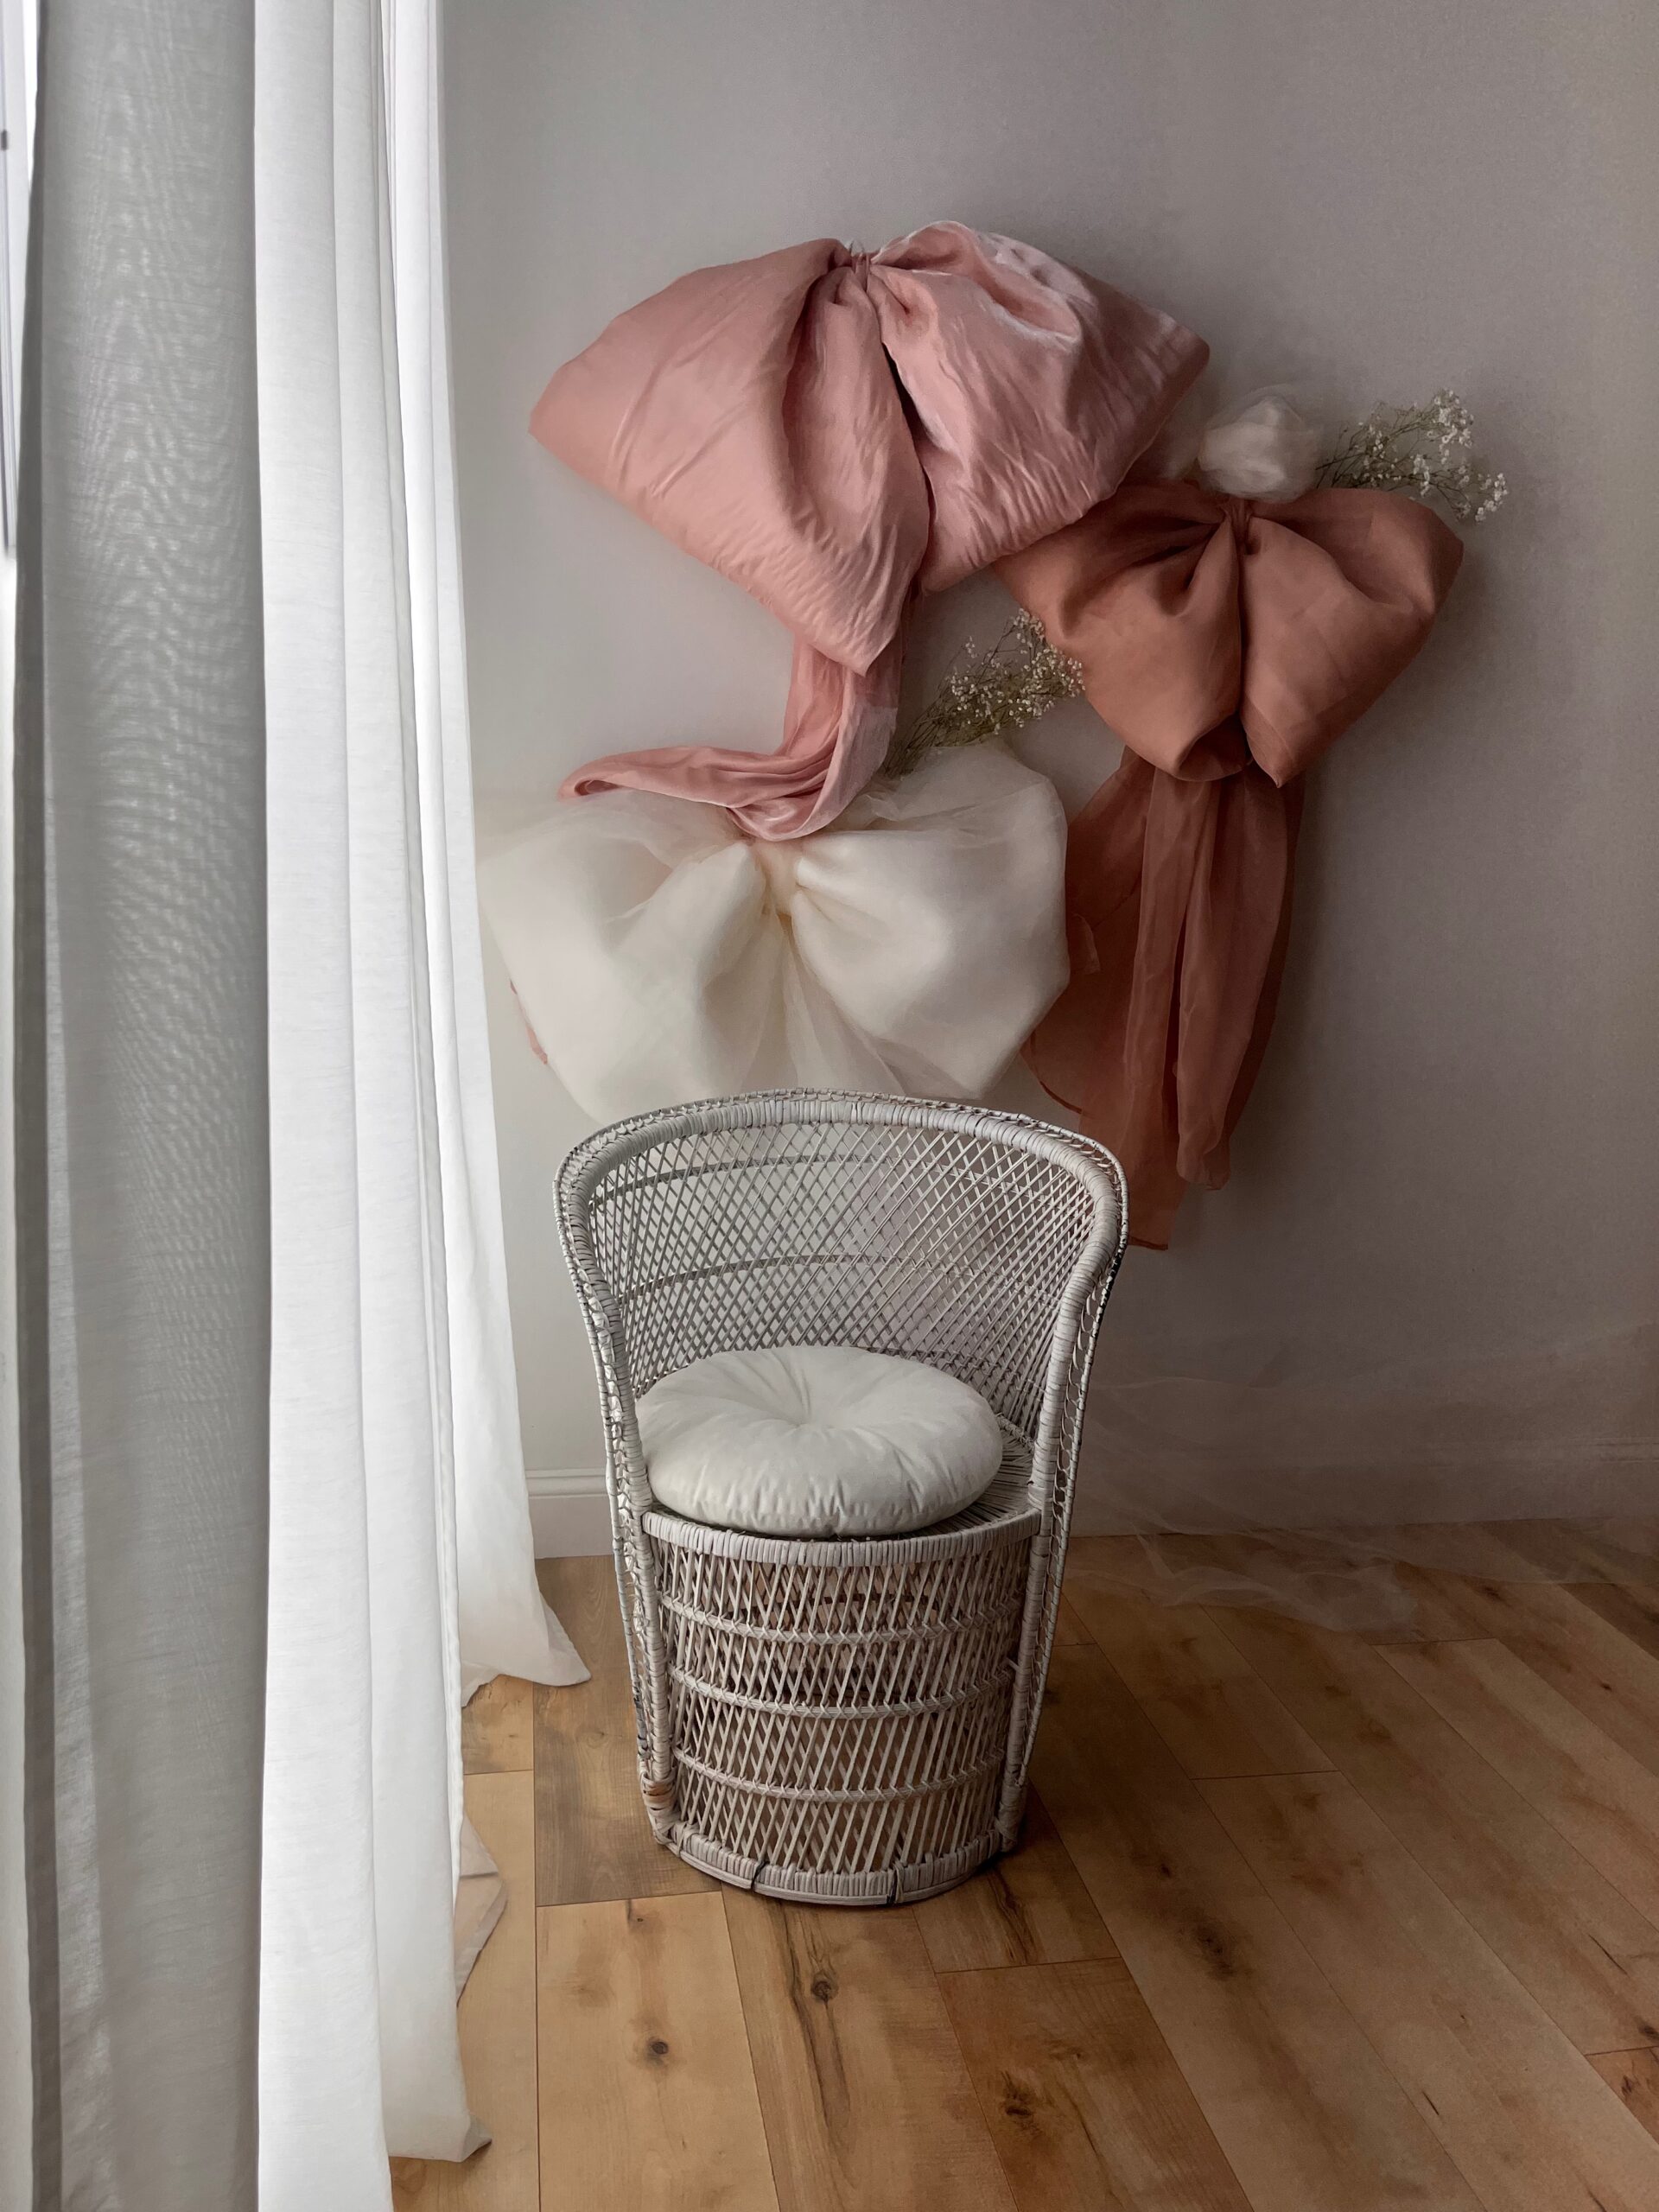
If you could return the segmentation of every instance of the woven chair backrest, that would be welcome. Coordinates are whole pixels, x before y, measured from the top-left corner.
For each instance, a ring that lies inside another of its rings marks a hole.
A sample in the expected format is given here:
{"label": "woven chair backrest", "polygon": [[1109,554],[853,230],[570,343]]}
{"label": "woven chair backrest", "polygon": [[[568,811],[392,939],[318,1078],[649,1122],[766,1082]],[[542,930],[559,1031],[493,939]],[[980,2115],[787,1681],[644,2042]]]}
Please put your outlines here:
{"label": "woven chair backrest", "polygon": [[972,1383],[1003,1418],[1034,1434],[1058,1329],[1103,1289],[1122,1246],[1122,1184],[1115,1163],[1099,1147],[1020,1117],[923,1102],[829,1094],[772,1093],[639,1116],[579,1146],[561,1179],[566,1238],[586,1299],[606,1314],[626,1388],[635,1397],[667,1373],[716,1351],[781,1344],[848,1344],[923,1361]]}

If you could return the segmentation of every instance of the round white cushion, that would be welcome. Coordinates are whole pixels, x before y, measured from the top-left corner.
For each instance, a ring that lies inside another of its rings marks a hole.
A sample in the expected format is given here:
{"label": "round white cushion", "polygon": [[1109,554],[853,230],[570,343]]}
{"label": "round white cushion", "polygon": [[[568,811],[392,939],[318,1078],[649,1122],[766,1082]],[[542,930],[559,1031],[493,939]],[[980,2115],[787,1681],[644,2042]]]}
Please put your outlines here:
{"label": "round white cushion", "polygon": [[652,1491],[661,1503],[685,1518],[722,1528],[789,1537],[880,1536],[918,1529],[959,1511],[988,1488],[1000,1465],[1004,1443],[997,1420],[982,1397],[966,1382],[919,1363],[845,1346],[798,1346],[721,1353],[664,1377],[638,1401],[638,1420]]}

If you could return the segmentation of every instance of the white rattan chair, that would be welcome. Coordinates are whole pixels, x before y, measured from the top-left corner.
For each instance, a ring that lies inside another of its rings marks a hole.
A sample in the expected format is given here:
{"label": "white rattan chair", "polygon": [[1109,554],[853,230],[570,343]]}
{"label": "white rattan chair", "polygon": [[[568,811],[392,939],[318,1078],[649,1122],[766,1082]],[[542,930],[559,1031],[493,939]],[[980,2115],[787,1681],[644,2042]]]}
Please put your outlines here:
{"label": "white rattan chair", "polygon": [[[633,1685],[643,1793],[658,1839],[695,1867],[766,1894],[850,1904],[922,1897],[952,1885],[1016,1840],[1058,1601],[1084,1393],[1101,1313],[1124,1245],[1122,1176],[1110,1154],[1088,1141],[1012,1114],[893,1097],[779,1091],[651,1112],[600,1132],[573,1151],[560,1177],[561,1230],[594,1349],[603,1404],[616,1560]],[[950,1521],[911,1536],[852,1541],[776,1540],[692,1523],[652,1501],[637,1430],[635,1399],[664,1376],[717,1351],[839,1343],[923,1361],[972,1383],[1000,1416],[1007,1441],[1001,1471],[982,1499]]]}

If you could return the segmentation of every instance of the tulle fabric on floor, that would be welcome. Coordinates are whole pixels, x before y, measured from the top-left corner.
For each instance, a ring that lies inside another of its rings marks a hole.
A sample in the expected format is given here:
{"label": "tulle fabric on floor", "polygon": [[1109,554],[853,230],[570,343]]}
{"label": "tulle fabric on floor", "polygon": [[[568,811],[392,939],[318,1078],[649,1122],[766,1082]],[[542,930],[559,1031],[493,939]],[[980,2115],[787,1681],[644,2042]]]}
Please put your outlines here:
{"label": "tulle fabric on floor", "polygon": [[1380,1633],[1413,1628],[1425,1592],[1411,1570],[1510,1581],[1644,1580],[1659,1560],[1659,1330],[1639,1329],[1589,1334],[1577,1343],[1484,1360],[1340,1357],[1325,1344],[1282,1348],[1274,1359],[1252,1368],[1243,1348],[1215,1341],[1200,1319],[1179,1352],[1158,1343],[1173,1328],[1166,1302],[1143,1311],[1131,1254],[1117,1331],[1105,1334],[1086,1415],[1076,1529],[1116,1539],[1095,1567],[1133,1593],[1168,1604],[1258,1605],[1323,1626]]}
{"label": "tulle fabric on floor", "polygon": [[[1437,1608],[1434,1576],[1452,1576],[1486,1583],[1653,1585],[1659,1573],[1659,1517],[1620,1516],[1580,1522],[1553,1520],[1408,1525],[1338,1530],[1291,1529],[1206,1535],[1166,1533],[1085,1539],[1075,1557],[1085,1565],[1090,1588],[1168,1605],[1244,1606],[1274,1611],[1316,1627],[1358,1632],[1384,1640],[1398,1635],[1432,1637],[1449,1631]],[[1659,1628],[1658,1590],[1653,1599],[1656,1628]]]}

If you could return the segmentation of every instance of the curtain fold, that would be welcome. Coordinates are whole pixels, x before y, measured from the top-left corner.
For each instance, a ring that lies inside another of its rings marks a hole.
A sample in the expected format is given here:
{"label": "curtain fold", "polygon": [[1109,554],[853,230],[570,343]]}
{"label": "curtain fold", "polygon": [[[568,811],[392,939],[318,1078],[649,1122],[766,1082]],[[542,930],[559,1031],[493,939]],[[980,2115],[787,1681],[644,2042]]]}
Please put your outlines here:
{"label": "curtain fold", "polygon": [[433,1053],[456,1462],[455,1506],[463,1691],[498,1671],[558,1684],[585,1679],[585,1670],[523,1568],[531,1541],[512,1344],[477,890],[448,341],[441,131],[441,0],[385,0],[391,253],[410,620],[412,679],[428,985],[438,1048]]}
{"label": "curtain fold", "polygon": [[462,1688],[502,1669],[542,1681],[574,1681],[584,1672],[537,1591],[511,1359],[476,912],[441,250],[434,0],[258,0],[256,111],[259,364],[270,750],[273,1237],[272,1567],[261,2075],[262,2212],[366,2212],[386,2202],[386,2152],[454,2159],[474,2147],[455,2039],[451,1913],[462,1867],[459,1713]]}
{"label": "curtain fold", "polygon": [[[16,1321],[13,1191],[16,1157],[12,1108],[12,809],[10,776],[0,775],[0,2206],[25,2208],[32,2194],[33,2101],[23,1792],[16,1784],[24,1764],[24,1655],[22,1637],[21,1491],[14,1474],[17,1465]],[[0,555],[0,730],[10,731],[12,699],[12,639],[15,620],[15,562]]]}
{"label": "curtain fold", "polygon": [[29,1671],[25,1787],[34,2039],[35,2205],[125,2212],[234,2212],[254,2204],[268,1452],[269,1288],[262,605],[254,349],[251,0],[102,0],[96,7],[54,3],[43,24],[25,374],[16,747],[16,1205],[22,1568]]}
{"label": "curtain fold", "polygon": [[536,1589],[510,1351],[474,887],[439,198],[436,0],[54,0],[43,41],[19,627],[16,1174],[28,1689],[26,1810],[37,2212],[386,2212],[389,2152],[453,2159],[474,2146],[454,2032],[456,1893],[478,1871],[463,1832],[459,1735],[462,1691],[501,1669],[551,1683],[584,1673]]}
{"label": "curtain fold", "polygon": [[[353,858],[401,843],[403,707],[390,548],[384,368],[380,362],[377,155],[367,15],[359,10],[356,52],[334,5],[301,3],[279,17],[258,9],[260,394],[265,483],[265,575],[272,750],[269,791],[273,962],[270,986],[273,1178],[285,1201],[274,1212],[270,1651],[262,1974],[266,2012],[260,2053],[261,2205],[283,2204],[337,2172],[346,2203],[378,2204],[363,2178],[385,2164],[379,1955],[403,1931],[376,1910],[376,1638],[408,1618],[395,1577],[376,1617],[364,1334],[357,995],[369,988],[368,944],[353,944]],[[410,1829],[411,1881],[442,1932],[451,1789],[435,1510],[418,1487],[431,1462],[415,1436],[407,1474],[416,1507],[401,1581],[429,1631],[402,1696],[436,1732],[408,1780],[410,1804],[442,1810]],[[343,365],[353,339],[378,453],[347,467],[348,412]],[[435,2083],[440,2119],[463,2126],[457,2053],[442,2050]],[[419,1281],[421,1227],[416,1192],[381,1234],[403,1226],[404,1265]],[[394,1096],[383,1143],[403,1155],[411,1137],[410,1101]],[[378,1041],[404,1033],[405,1093],[410,1020],[406,998],[393,998]],[[364,617],[374,617],[391,664],[376,670]],[[416,1373],[416,1420],[430,1420],[431,1377]],[[395,925],[407,930],[408,896],[393,877]],[[367,332],[350,321],[367,272]],[[428,1352],[422,1313],[416,1355]]]}

